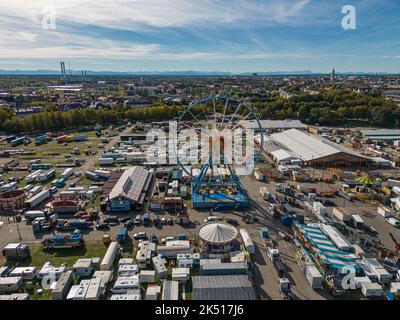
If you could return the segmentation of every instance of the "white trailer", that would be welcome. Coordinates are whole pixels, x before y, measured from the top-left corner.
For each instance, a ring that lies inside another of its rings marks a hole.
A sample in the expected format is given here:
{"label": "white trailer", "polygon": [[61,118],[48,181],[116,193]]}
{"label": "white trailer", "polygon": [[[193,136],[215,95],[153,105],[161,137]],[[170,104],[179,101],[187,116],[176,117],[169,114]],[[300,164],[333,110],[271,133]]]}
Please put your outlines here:
{"label": "white trailer", "polygon": [[334,217],[338,220],[343,222],[347,222],[351,220],[351,215],[347,213],[342,210],[335,208],[334,207],[332,212]]}
{"label": "white trailer", "polygon": [[27,208],[32,209],[41,203],[51,197],[48,189],[45,189],[43,190],[26,201],[26,203],[25,203]]}
{"label": "white trailer", "polygon": [[112,158],[99,158],[98,161],[99,164],[102,165],[113,165],[114,163],[114,159]]}
{"label": "white trailer", "polygon": [[242,227],[239,231],[241,236],[243,240],[244,245],[246,249],[250,254],[254,254],[255,252],[255,247],[253,242],[247,230],[243,228]]}
{"label": "white trailer", "polygon": [[315,265],[307,265],[305,269],[305,272],[306,278],[310,285],[313,289],[322,289],[323,285],[323,279],[321,274]]}
{"label": "white trailer", "polygon": [[104,271],[109,270],[113,269],[112,268],[118,252],[119,250],[119,246],[118,242],[112,242],[107,250],[107,251],[100,265],[100,270]]}
{"label": "white trailer", "polygon": [[99,278],[93,278],[95,279],[91,279],[85,296],[85,300],[99,300],[101,293],[101,279]]}
{"label": "white trailer", "polygon": [[100,177],[107,179],[111,176],[111,172],[106,170],[94,170],[94,173],[98,175]]}
{"label": "white trailer", "polygon": [[74,174],[74,169],[72,168],[67,168],[62,172],[60,177],[66,180],[67,179],[72,175]]}

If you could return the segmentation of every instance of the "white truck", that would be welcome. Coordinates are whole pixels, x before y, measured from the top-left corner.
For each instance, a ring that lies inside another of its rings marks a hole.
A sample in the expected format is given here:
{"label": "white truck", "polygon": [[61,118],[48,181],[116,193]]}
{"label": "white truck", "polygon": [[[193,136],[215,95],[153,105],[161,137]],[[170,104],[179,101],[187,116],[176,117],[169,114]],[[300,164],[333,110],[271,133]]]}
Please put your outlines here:
{"label": "white truck", "polygon": [[268,246],[267,249],[267,254],[271,261],[273,262],[279,259],[280,259],[280,254],[279,250],[272,247],[273,246]]}
{"label": "white truck", "polygon": [[391,216],[391,210],[385,207],[381,206],[379,206],[377,210],[377,213],[385,218],[390,218]]}
{"label": "white truck", "polygon": [[399,220],[395,218],[390,217],[385,219],[388,223],[397,228],[399,228],[400,226],[400,220]]}

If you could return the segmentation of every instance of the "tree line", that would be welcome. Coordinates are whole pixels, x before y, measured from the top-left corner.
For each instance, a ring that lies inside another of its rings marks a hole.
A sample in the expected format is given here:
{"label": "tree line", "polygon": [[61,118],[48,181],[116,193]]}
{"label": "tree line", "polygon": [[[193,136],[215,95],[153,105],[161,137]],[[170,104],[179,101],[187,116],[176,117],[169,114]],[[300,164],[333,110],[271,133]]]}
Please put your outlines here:
{"label": "tree line", "polygon": [[[386,100],[380,96],[361,93],[355,93],[349,90],[335,88],[323,89],[317,94],[300,93],[287,99],[281,97],[276,92],[272,92],[266,102],[253,103],[253,106],[262,119],[298,119],[310,124],[333,125],[342,125],[351,120],[359,120],[364,121],[368,124],[385,127],[399,127],[400,121],[400,107],[391,100]],[[108,125],[120,123],[124,121],[162,121],[171,120],[179,115],[179,111],[184,110],[185,106],[174,106],[158,105],[142,108],[132,108],[128,106],[115,106],[109,109],[96,110],[92,109],[77,109],[65,112],[57,111],[56,105],[48,105],[43,112],[36,113],[25,117],[18,117],[12,109],[0,108],[0,131],[11,133],[26,133],[50,130],[66,130],[89,125]],[[219,102],[217,106],[218,112],[223,109]],[[210,112],[213,108],[208,105],[204,108]],[[227,112],[231,112],[234,108],[230,105]]]}

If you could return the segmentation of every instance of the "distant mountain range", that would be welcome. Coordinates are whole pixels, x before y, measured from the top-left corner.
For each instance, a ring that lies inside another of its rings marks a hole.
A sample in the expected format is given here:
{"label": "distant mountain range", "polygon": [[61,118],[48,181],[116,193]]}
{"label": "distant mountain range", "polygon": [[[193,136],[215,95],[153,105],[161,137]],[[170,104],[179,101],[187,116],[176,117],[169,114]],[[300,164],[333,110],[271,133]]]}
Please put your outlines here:
{"label": "distant mountain range", "polygon": [[[298,71],[281,71],[259,72],[249,72],[239,73],[216,71],[125,71],[90,71],[86,71],[87,76],[251,76],[255,74],[259,76],[279,76],[302,75],[325,75],[329,73],[313,72],[308,70]],[[54,70],[39,69],[37,70],[0,70],[0,75],[26,75],[61,76],[60,71]],[[342,73],[335,73],[338,75],[400,75],[400,73],[372,72],[346,72]],[[81,71],[73,71],[71,75],[76,76],[81,75]]]}

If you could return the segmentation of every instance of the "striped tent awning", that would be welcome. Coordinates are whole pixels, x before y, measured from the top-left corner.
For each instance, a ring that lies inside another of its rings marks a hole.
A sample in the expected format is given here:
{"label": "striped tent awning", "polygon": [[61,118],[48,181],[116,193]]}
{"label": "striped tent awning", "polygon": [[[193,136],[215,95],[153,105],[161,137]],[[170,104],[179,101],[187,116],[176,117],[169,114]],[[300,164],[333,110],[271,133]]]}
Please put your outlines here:
{"label": "striped tent awning", "polygon": [[305,239],[313,246],[315,253],[323,264],[330,265],[333,271],[338,271],[344,268],[355,268],[356,270],[360,268],[357,262],[356,256],[352,253],[338,250],[337,248],[327,235],[325,235],[318,226],[310,225],[297,225],[298,228],[302,233]]}

